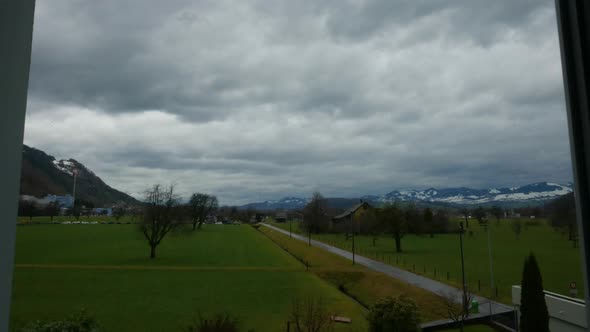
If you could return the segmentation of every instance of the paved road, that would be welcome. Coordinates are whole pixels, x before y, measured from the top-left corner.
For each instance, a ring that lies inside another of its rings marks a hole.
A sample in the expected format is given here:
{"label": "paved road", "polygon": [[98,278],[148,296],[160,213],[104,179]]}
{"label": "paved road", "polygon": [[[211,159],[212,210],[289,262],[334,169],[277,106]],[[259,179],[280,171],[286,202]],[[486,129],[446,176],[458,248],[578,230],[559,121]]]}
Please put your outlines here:
{"label": "paved road", "polygon": [[[355,256],[355,262],[375,271],[380,272],[418,287],[441,296],[446,296],[452,293],[457,303],[461,303],[462,291],[454,287],[410,272],[357,254]],[[494,314],[504,313],[513,311],[515,309],[510,306],[495,302],[480,296],[473,296],[479,303],[480,314],[474,314],[470,315],[470,319],[478,318],[490,315],[490,304]],[[348,259],[352,261],[352,254],[351,252],[311,239],[312,245],[323,249]],[[263,226],[268,227],[276,231],[289,235],[288,231],[276,227],[268,224],[262,223]],[[293,233],[291,237],[303,241],[308,242],[308,238]]]}

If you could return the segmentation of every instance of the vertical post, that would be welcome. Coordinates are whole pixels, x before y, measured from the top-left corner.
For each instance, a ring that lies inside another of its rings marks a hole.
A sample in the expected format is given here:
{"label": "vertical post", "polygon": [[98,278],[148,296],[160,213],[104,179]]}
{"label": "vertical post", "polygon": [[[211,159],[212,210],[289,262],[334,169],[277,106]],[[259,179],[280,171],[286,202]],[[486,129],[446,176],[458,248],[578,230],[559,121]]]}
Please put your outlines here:
{"label": "vertical post", "polygon": [[28,87],[35,0],[9,0],[0,2],[0,45],[1,50],[0,55],[0,105],[2,119],[0,123],[0,147],[4,162],[0,166],[0,206],[4,219],[0,224],[0,280],[0,331],[8,331],[9,324],[16,230],[18,198],[21,171],[22,149]]}
{"label": "vertical post", "polygon": [[[587,27],[590,20],[590,4],[584,0],[555,0],[556,8],[556,14],[559,36],[565,93],[571,155],[572,159],[577,221],[580,237],[579,245],[581,249],[582,267],[586,290],[590,287],[590,198],[590,32]],[[590,306],[586,306],[586,313],[587,321],[590,322]],[[590,297],[589,292],[585,292],[586,303],[590,303]]]}
{"label": "vertical post", "polygon": [[[464,223],[460,222],[459,234],[460,244],[461,261],[462,279],[462,293],[463,291],[462,299],[463,313],[467,312],[468,308],[466,288],[465,273],[464,263],[463,242],[463,235],[464,231],[463,224]],[[461,315],[461,319],[460,330],[463,331],[464,319],[464,315]]]}
{"label": "vertical post", "polygon": [[[75,168],[73,171],[74,180],[73,181],[73,188],[72,193],[73,199],[72,206],[71,211],[72,209],[72,215],[76,215],[78,214],[75,209],[76,199],[76,185],[77,175],[77,171]],[[76,216],[77,218],[79,217],[77,216]]]}
{"label": "vertical post", "polygon": [[350,228],[352,239],[352,261],[353,266],[355,263],[355,240],[353,222],[353,213],[351,213],[350,216],[350,223],[351,227]]}
{"label": "vertical post", "polygon": [[292,238],[292,220],[290,220],[289,227],[290,225],[289,230],[289,237]]}
{"label": "vertical post", "polygon": [[[490,235],[491,231],[492,225],[489,225],[487,228],[488,251],[489,258],[490,276],[490,283],[492,292],[491,297],[494,298],[493,294],[494,284],[493,266],[492,251],[492,247]],[[493,320],[493,301],[490,301],[489,306],[490,321],[491,320]]]}

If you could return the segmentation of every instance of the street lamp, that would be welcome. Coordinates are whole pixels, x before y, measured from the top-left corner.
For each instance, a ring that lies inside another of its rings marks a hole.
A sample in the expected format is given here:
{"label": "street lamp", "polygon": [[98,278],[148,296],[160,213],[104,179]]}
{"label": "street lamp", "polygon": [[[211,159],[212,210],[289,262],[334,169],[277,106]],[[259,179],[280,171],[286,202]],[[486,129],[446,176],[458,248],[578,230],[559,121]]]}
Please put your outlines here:
{"label": "street lamp", "polygon": [[460,331],[463,331],[464,317],[467,312],[468,308],[466,288],[465,273],[464,262],[463,241],[463,237],[464,231],[463,222],[459,222],[459,233],[460,243],[461,259],[462,281],[462,292],[463,290],[462,301],[463,313],[461,317]]}

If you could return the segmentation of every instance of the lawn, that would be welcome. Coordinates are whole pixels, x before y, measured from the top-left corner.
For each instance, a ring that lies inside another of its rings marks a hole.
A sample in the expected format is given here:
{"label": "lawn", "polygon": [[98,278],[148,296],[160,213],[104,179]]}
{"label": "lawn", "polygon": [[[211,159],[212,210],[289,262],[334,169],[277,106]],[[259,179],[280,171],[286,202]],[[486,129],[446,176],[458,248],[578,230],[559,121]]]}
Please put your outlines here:
{"label": "lawn", "polygon": [[405,295],[417,303],[419,308],[422,321],[426,322],[446,318],[447,310],[439,297],[429,292],[383,274],[371,270],[361,265],[352,265],[349,260],[316,247],[310,247],[304,242],[291,238],[277,231],[261,226],[259,230],[291,254],[300,260],[308,263],[310,271],[337,287],[356,299],[366,307],[370,307],[378,300],[388,296],[396,296]]}
{"label": "lawn", "polygon": [[18,227],[11,321],[12,329],[16,331],[28,321],[39,319],[59,319],[83,308],[98,320],[105,331],[179,331],[200,313],[229,312],[240,319],[245,330],[253,328],[257,331],[284,331],[293,297],[320,296],[329,310],[339,315],[351,317],[354,324],[338,326],[337,331],[365,331],[364,308],[312,273],[306,272],[303,265],[249,225],[206,225],[202,231],[195,234],[178,234],[166,239],[158,249],[156,260],[148,260],[148,247],[132,225],[32,225]]}
{"label": "lawn", "polygon": [[[574,248],[564,235],[555,231],[542,220],[537,220],[541,225],[524,227],[519,238],[513,233],[509,218],[497,224],[495,220],[491,222],[491,232],[494,278],[498,291],[498,300],[509,304],[511,300],[511,285],[520,284],[522,266],[525,256],[532,252],[536,255],[542,273],[545,289],[562,294],[568,295],[570,281],[576,281],[579,288],[578,297],[583,298],[583,282],[580,264],[580,248]],[[424,236],[407,235],[402,240],[403,253],[397,255],[392,237],[381,236],[373,247],[372,238],[367,236],[357,236],[355,242],[356,252],[362,255],[368,256],[447,283],[459,286],[461,272],[459,238],[455,233],[446,235]],[[478,225],[476,221],[471,221],[469,229],[474,235],[467,233],[464,238],[464,250],[467,281],[470,289],[484,296],[496,295],[490,288],[490,271],[488,255],[487,235],[483,228]],[[312,238],[349,250],[352,243],[341,234],[320,234]],[[273,224],[288,230],[289,223],[284,224]],[[293,230],[297,228],[294,223]]]}

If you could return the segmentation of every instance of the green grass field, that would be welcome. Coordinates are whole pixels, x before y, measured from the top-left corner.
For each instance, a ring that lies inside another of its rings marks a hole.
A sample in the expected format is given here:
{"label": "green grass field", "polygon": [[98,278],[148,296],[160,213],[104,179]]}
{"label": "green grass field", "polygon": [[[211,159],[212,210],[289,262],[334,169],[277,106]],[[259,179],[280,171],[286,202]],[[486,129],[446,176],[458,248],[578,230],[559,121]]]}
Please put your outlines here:
{"label": "green grass field", "polygon": [[[570,281],[576,281],[579,288],[578,297],[583,298],[583,282],[580,264],[580,248],[574,248],[566,236],[555,231],[542,220],[538,220],[542,225],[524,227],[518,240],[512,230],[509,220],[501,220],[498,226],[494,220],[491,224],[492,253],[495,284],[498,288],[498,300],[509,304],[511,300],[511,285],[520,284],[522,267],[525,256],[532,252],[536,255],[542,273],[545,289],[562,294],[568,295]],[[434,237],[407,235],[402,239],[402,248],[404,252],[400,254],[395,253],[394,241],[391,237],[381,236],[373,247],[372,238],[367,236],[357,236],[355,243],[357,253],[380,260],[429,277],[458,286],[460,285],[460,251],[458,235],[448,234]],[[464,238],[464,245],[466,276],[470,289],[477,293],[488,297],[494,293],[490,288],[490,272],[488,255],[487,236],[483,228],[478,225],[476,221],[471,221],[469,230],[473,231],[473,236],[466,234]],[[347,241],[342,233],[313,235],[314,239],[328,243],[344,249],[351,250],[351,240]],[[289,223],[279,224],[273,224],[289,231]],[[478,281],[482,289],[478,291]],[[294,223],[293,230],[297,228]]]}
{"label": "green grass field", "polygon": [[293,297],[320,296],[334,314],[352,317],[353,325],[339,325],[337,331],[365,331],[364,308],[314,274],[305,271],[304,266],[260,233],[245,225],[208,225],[200,232],[193,234],[178,234],[166,239],[158,249],[156,260],[148,260],[148,246],[132,225],[33,225],[18,227],[11,324],[15,331],[29,321],[39,319],[60,319],[83,308],[98,320],[105,331],[179,331],[200,313],[228,312],[240,318],[244,330],[252,328],[258,331],[284,331]]}
{"label": "green grass field", "polygon": [[286,235],[266,227],[260,227],[259,230],[283,248],[300,260],[308,262],[310,271],[337,287],[345,289],[347,293],[369,308],[378,300],[388,296],[396,297],[401,295],[405,295],[413,300],[418,305],[422,322],[442,319],[446,318],[447,310],[440,298],[434,294],[383,274],[371,270],[358,264],[352,266],[351,261],[316,247],[310,247],[305,243],[299,240],[290,238]]}

